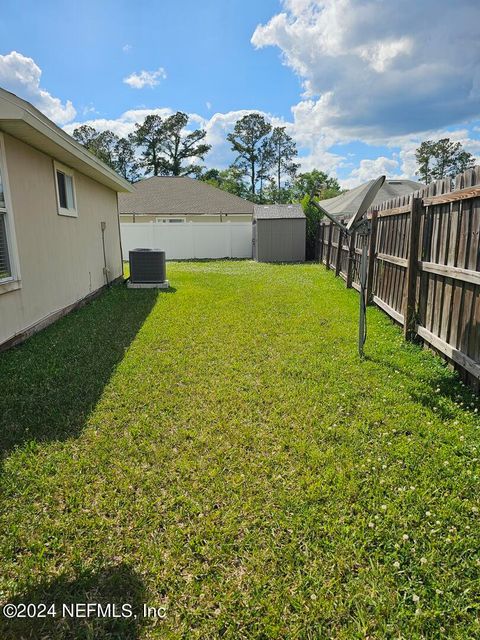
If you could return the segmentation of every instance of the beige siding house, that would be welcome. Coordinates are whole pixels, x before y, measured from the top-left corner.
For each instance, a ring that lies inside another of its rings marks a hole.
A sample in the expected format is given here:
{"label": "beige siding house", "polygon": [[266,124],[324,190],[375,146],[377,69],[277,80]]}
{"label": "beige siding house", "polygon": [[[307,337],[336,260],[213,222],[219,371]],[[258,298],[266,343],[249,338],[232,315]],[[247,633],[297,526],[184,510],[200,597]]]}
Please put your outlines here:
{"label": "beige siding house", "polygon": [[187,177],[172,177],[154,176],[134,183],[134,192],[119,195],[119,205],[120,221],[125,223],[140,222],[174,223],[195,222],[251,222],[253,214],[253,203],[201,181]]}
{"label": "beige siding house", "polygon": [[122,276],[122,264],[118,214],[117,193],[131,191],[131,185],[93,156],[31,105],[12,94],[0,88],[0,349],[16,344],[95,294],[104,286]]}

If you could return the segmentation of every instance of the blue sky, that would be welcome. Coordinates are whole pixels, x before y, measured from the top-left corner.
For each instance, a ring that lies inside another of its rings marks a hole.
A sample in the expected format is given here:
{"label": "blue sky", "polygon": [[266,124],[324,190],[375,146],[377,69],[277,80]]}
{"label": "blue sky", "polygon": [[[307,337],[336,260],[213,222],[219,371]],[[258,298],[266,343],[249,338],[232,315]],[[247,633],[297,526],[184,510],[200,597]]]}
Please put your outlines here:
{"label": "blue sky", "polygon": [[179,109],[192,115],[193,126],[205,126],[213,149],[207,164],[226,167],[232,159],[225,137],[237,118],[250,109],[265,113],[275,124],[284,123],[298,143],[304,170],[317,166],[339,177],[345,186],[351,186],[383,172],[393,176],[414,177],[414,151],[420,140],[449,135],[480,156],[480,3],[475,0],[459,0],[454,4],[440,0],[384,2],[377,0],[212,0],[173,2],[156,1],[39,2],[3,0],[0,30],[0,85],[29,100],[70,132],[77,123],[86,122],[125,134],[151,110],[166,114]]}

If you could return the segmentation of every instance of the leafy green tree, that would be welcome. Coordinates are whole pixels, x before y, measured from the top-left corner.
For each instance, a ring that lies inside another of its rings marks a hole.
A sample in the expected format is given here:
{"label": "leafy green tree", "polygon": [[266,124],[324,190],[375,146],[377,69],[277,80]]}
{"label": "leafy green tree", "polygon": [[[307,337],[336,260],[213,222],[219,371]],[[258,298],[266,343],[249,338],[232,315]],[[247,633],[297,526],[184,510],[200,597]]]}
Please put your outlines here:
{"label": "leafy green tree", "polygon": [[140,176],[139,171],[140,165],[135,153],[135,148],[131,138],[131,135],[127,138],[120,138],[115,145],[115,166],[118,173],[127,180],[131,182],[138,180]]}
{"label": "leafy green tree", "polygon": [[296,144],[291,136],[287,135],[285,127],[274,127],[269,141],[270,145],[271,166],[274,171],[279,203],[288,199],[288,192],[286,188],[282,188],[282,177],[286,177],[293,181],[299,165],[292,160],[298,155]]}
{"label": "leafy green tree", "polygon": [[341,193],[341,189],[337,179],[329,176],[325,172],[315,169],[311,171],[298,174],[293,183],[291,189],[293,200],[300,201],[307,195],[314,194],[319,199],[325,199],[333,197]]}
{"label": "leafy green tree", "polygon": [[177,112],[164,120],[160,116],[153,114],[147,116],[142,124],[137,124],[132,139],[137,147],[141,148],[142,164],[146,174],[179,176],[184,175],[199,175],[202,168],[193,163],[184,163],[192,158],[204,159],[211,146],[202,142],[206,135],[206,131],[201,129],[190,132],[185,132],[185,128],[188,124],[188,114]]}
{"label": "leafy green tree", "polygon": [[270,198],[274,197],[272,193],[272,189],[274,182],[270,175],[274,160],[273,151],[273,147],[271,143],[271,137],[265,137],[260,146],[258,152],[258,157],[257,176],[259,184],[257,199],[260,203],[268,202]]}
{"label": "leafy green tree", "polygon": [[77,142],[81,144],[89,150],[93,152],[92,150],[95,145],[95,142],[99,132],[93,127],[89,125],[82,125],[74,129],[72,136]]}
{"label": "leafy green tree", "polygon": [[88,149],[92,153],[112,168],[115,169],[114,154],[114,148],[119,138],[112,132],[108,130],[100,132],[90,125],[82,125],[73,131],[73,135],[74,139]]}
{"label": "leafy green tree", "polygon": [[447,138],[443,138],[437,141],[428,140],[421,143],[415,152],[418,168],[416,173],[426,185],[435,180],[449,177],[453,177],[471,167],[475,164],[475,159],[472,154],[464,150],[461,142],[454,142]]}
{"label": "leafy green tree", "polygon": [[86,148],[123,177],[132,182],[139,177],[138,170],[139,164],[135,156],[135,150],[131,138],[119,138],[116,134],[109,130],[100,132],[90,125],[83,125],[73,130],[73,137]]}
{"label": "leafy green tree", "polygon": [[163,171],[162,141],[163,139],[163,119],[159,116],[155,114],[146,115],[146,117],[142,124],[136,124],[134,133],[132,135],[132,141],[135,146],[141,149],[141,165],[146,174],[152,173],[155,176],[162,175]]}
{"label": "leafy green tree", "polygon": [[239,120],[235,124],[233,132],[227,135],[227,139],[231,144],[231,148],[237,155],[233,166],[239,168],[248,179],[250,187],[249,191],[252,198],[256,198],[258,179],[264,179],[265,175],[264,164],[265,166],[265,148],[264,144],[266,136],[270,134],[272,127],[261,114],[256,113],[252,113],[244,116]]}
{"label": "leafy green tree", "polygon": [[163,172],[167,175],[179,176],[182,175],[200,175],[201,170],[201,166],[191,163],[184,164],[184,161],[194,158],[203,160],[205,156],[211,148],[211,145],[202,142],[206,136],[206,131],[202,129],[198,129],[188,133],[184,131],[189,119],[188,115],[182,112],[178,112],[164,120],[163,127],[163,136],[161,148],[164,159],[163,166]]}
{"label": "leafy green tree", "polygon": [[306,217],[306,253],[307,259],[313,259],[315,254],[315,246],[317,230],[319,222],[322,216],[316,207],[311,204],[311,199],[312,195],[317,200],[322,200],[337,196],[342,193],[340,186],[337,179],[329,176],[324,172],[315,169],[310,172],[306,172],[298,175],[295,180],[292,186],[292,194],[293,198],[300,202]]}
{"label": "leafy green tree", "polygon": [[199,179],[205,182],[232,194],[244,198],[248,198],[248,189],[243,179],[243,174],[241,170],[233,166],[223,170],[213,169],[209,169],[203,172],[199,177]]}

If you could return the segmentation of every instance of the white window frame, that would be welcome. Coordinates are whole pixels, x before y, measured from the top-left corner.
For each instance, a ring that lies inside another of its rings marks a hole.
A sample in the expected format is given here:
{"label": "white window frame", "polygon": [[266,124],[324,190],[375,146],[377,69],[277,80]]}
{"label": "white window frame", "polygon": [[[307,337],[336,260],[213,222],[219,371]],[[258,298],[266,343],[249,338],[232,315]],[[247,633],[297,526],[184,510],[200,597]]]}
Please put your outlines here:
{"label": "white window frame", "polygon": [[1,212],[4,216],[7,242],[7,249],[11,275],[5,278],[0,279],[0,294],[21,288],[21,276],[19,264],[19,257],[15,230],[14,217],[7,166],[3,133],[0,132],[0,169],[4,191],[5,207]]}
{"label": "white window frame", "polygon": [[[78,218],[78,206],[75,182],[75,174],[73,170],[66,166],[54,160],[54,177],[57,202],[57,211],[58,215],[76,218]],[[57,171],[69,176],[72,180],[72,186],[74,202],[75,207],[71,209],[65,208],[60,206],[60,198],[58,184]]]}

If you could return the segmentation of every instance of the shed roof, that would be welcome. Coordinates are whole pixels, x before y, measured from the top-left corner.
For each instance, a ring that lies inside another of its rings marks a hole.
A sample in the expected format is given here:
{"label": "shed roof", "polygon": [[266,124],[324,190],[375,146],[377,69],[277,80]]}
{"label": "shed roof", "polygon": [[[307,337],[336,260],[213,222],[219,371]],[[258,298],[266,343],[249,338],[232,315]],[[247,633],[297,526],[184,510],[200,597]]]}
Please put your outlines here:
{"label": "shed roof", "polygon": [[[320,201],[320,205],[329,213],[334,216],[349,218],[356,213],[367,191],[374,181],[369,181],[336,197]],[[385,201],[395,197],[405,195],[421,189],[425,185],[411,180],[395,179],[387,179],[378,192],[371,206],[378,205]]]}
{"label": "shed roof", "polygon": [[68,134],[56,125],[31,104],[12,93],[0,88],[0,130],[47,154],[117,192],[129,192],[132,185],[76,141]]}
{"label": "shed roof", "polygon": [[278,219],[305,218],[305,217],[301,204],[288,204],[258,205],[258,204],[254,206],[254,219]]}
{"label": "shed roof", "polygon": [[199,180],[187,177],[155,176],[136,182],[132,193],[119,195],[119,212],[125,214],[151,214],[156,215],[179,214],[199,215],[204,214],[253,214],[253,203]]}

